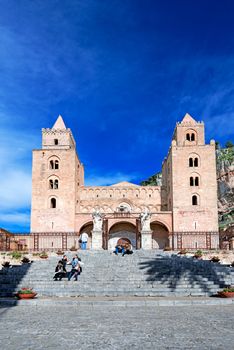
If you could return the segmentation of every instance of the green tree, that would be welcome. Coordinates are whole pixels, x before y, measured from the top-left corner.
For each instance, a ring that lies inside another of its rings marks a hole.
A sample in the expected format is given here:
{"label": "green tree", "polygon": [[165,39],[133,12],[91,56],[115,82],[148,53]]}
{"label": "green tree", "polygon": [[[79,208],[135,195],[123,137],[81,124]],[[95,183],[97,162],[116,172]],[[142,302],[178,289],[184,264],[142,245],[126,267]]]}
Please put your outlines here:
{"label": "green tree", "polygon": [[232,141],[227,141],[225,145],[226,148],[234,148],[234,145]]}
{"label": "green tree", "polygon": [[147,179],[141,182],[140,183],[141,186],[159,186],[161,185],[162,173],[160,172],[157,173],[151,176]]}

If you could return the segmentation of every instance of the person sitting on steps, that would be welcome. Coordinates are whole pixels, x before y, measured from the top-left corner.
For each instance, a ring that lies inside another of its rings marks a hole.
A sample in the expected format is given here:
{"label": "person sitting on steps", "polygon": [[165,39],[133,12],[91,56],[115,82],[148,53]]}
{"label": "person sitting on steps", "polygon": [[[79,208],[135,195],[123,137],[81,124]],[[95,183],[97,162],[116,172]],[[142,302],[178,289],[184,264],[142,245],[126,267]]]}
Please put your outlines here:
{"label": "person sitting on steps", "polygon": [[84,263],[82,263],[80,257],[79,259],[78,255],[75,255],[72,260],[71,263],[67,263],[72,265],[72,268],[68,275],[68,280],[70,281],[72,277],[76,281],[78,280],[78,276],[79,276],[82,270],[82,265],[83,267]]}
{"label": "person sitting on steps", "polygon": [[125,250],[123,254],[122,252],[122,256],[124,256],[126,254],[133,254],[132,245],[130,243],[126,243],[124,246],[124,250]]}
{"label": "person sitting on steps", "polygon": [[56,282],[59,278],[59,281],[61,281],[63,277],[66,277],[66,270],[62,261],[63,260],[59,260],[59,261],[55,269],[55,273],[56,272],[53,278]]}
{"label": "person sitting on steps", "polygon": [[115,247],[114,254],[118,255],[118,253],[121,253],[123,255],[125,251],[124,246],[120,244],[117,244]]}

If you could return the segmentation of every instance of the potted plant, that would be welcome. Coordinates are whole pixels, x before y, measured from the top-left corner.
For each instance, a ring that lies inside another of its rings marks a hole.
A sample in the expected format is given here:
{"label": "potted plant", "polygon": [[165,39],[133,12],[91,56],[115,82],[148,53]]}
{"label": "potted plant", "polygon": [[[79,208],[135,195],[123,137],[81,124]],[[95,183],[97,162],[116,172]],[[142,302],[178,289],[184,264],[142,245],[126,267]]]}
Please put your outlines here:
{"label": "potted plant", "polygon": [[9,268],[11,266],[9,261],[6,261],[2,263],[2,266],[5,268]]}
{"label": "potted plant", "polygon": [[24,264],[30,263],[30,260],[26,257],[22,257],[24,258],[20,261]]}
{"label": "potted plant", "polygon": [[58,255],[64,255],[64,252],[63,251],[59,249],[56,253]]}
{"label": "potted plant", "polygon": [[77,250],[74,244],[70,249],[70,251],[76,251]]}
{"label": "potted plant", "polygon": [[234,286],[229,286],[223,289],[223,290],[218,292],[218,296],[225,298],[234,298]]}
{"label": "potted plant", "polygon": [[171,251],[172,250],[171,247],[167,246],[165,246],[163,250],[166,251]]}
{"label": "potted plant", "polygon": [[48,254],[44,251],[40,254],[40,258],[45,259],[49,258],[48,257]]}
{"label": "potted plant", "polygon": [[201,250],[197,250],[194,255],[193,257],[196,259],[202,259],[202,256],[203,254]]}
{"label": "potted plant", "polygon": [[20,299],[31,299],[35,297],[38,294],[34,292],[32,288],[31,288],[25,287],[27,288],[21,288],[16,294],[16,296]]}
{"label": "potted plant", "polygon": [[32,255],[33,257],[37,257],[40,256],[40,253],[33,253]]}
{"label": "potted plant", "polygon": [[187,254],[187,250],[185,249],[183,249],[179,251],[178,254],[181,255],[186,255]]}
{"label": "potted plant", "polygon": [[213,256],[210,260],[211,262],[218,263],[220,260],[221,259],[217,256]]}

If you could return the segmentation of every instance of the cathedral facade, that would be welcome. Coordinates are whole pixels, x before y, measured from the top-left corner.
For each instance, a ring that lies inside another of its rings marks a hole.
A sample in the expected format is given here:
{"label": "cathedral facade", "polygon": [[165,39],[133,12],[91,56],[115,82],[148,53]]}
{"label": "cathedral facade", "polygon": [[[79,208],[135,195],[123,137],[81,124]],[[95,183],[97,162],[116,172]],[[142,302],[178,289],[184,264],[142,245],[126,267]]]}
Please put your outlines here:
{"label": "cathedral facade", "polygon": [[[84,168],[77,153],[75,140],[70,129],[66,127],[60,115],[52,128],[42,129],[42,147],[38,150],[33,150],[32,181],[31,234],[28,244],[30,249],[68,249],[72,246],[78,247],[79,236],[84,232],[88,233],[88,249],[107,249],[112,250],[116,244],[122,240],[130,242],[135,249],[183,249],[206,249],[217,248],[219,244],[217,207],[217,194],[215,141],[205,144],[204,131],[204,123],[196,121],[188,114],[176,125],[170,148],[162,166],[162,186],[141,186],[127,182],[122,182],[108,186],[85,186],[84,179]],[[98,216],[100,220],[99,225],[95,221]]]}

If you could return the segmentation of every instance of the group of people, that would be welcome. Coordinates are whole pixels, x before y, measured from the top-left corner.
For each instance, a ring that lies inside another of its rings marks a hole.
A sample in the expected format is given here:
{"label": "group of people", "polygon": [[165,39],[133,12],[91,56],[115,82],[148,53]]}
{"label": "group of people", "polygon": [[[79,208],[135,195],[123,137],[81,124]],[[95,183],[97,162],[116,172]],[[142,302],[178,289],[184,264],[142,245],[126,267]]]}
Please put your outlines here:
{"label": "group of people", "polygon": [[132,246],[131,244],[126,242],[126,243],[121,244],[117,244],[115,247],[114,253],[117,255],[118,255],[118,253],[122,254],[123,257],[126,254],[131,254],[133,253]]}
{"label": "group of people", "polygon": [[[73,279],[76,281],[78,280],[78,277],[82,271],[82,266],[83,264],[77,254],[76,255],[75,254],[70,262],[65,254],[62,259],[58,261],[58,263],[55,269],[55,274],[53,278],[56,282],[57,280],[61,281],[63,277],[64,278],[67,277],[69,282],[72,278]],[[66,266],[68,265],[71,265],[71,271],[67,272]]]}

